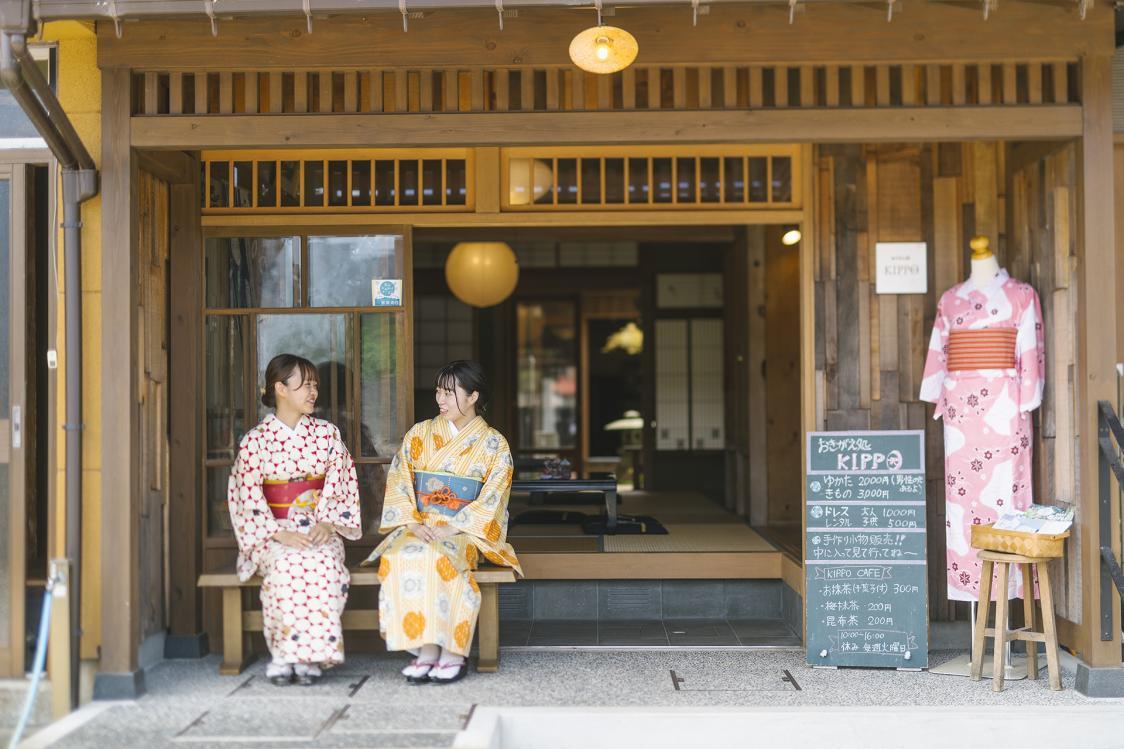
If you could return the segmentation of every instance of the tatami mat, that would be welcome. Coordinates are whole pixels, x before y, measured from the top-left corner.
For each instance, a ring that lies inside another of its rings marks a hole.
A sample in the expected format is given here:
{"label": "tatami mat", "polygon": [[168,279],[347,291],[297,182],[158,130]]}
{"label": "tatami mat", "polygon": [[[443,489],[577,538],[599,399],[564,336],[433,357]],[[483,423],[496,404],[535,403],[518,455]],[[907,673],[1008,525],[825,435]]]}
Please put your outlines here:
{"label": "tatami mat", "polygon": [[733,523],[717,524],[689,524],[670,524],[666,526],[669,531],[668,535],[632,535],[604,536],[603,543],[605,552],[771,552],[777,549],[749,527]]}

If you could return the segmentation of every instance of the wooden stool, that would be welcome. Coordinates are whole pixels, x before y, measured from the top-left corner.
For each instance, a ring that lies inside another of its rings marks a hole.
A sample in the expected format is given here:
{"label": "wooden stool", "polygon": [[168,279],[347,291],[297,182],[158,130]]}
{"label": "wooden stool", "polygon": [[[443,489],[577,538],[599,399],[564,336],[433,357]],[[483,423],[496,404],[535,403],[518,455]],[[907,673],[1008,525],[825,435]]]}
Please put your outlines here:
{"label": "wooden stool", "polygon": [[[989,551],[979,551],[978,558],[983,562],[977,616],[974,629],[971,674],[972,681],[980,681],[986,637],[993,637],[993,691],[1003,691],[1006,642],[1019,640],[1027,643],[1028,676],[1032,679],[1038,679],[1037,642],[1044,642],[1051,690],[1062,690],[1053,604],[1048,569],[1051,558],[1027,556]],[[1011,565],[1021,565],[1023,571],[1025,626],[1015,630],[1007,630],[1008,582]],[[1037,566],[1044,629],[1040,632],[1034,629],[1033,569]],[[990,604],[993,569],[998,564],[998,588],[996,605],[995,628],[986,628]]]}

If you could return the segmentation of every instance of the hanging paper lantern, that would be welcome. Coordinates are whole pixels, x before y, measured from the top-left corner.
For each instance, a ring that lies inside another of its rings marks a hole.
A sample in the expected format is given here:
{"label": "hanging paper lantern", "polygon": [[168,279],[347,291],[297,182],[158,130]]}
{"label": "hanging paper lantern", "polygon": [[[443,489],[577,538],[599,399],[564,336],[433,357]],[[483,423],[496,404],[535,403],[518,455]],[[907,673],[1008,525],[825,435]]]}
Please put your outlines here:
{"label": "hanging paper lantern", "polygon": [[446,281],[454,296],[466,304],[480,308],[497,305],[513,293],[518,281],[518,266],[515,254],[507,244],[502,242],[462,242],[455,245],[446,262],[445,269]]}

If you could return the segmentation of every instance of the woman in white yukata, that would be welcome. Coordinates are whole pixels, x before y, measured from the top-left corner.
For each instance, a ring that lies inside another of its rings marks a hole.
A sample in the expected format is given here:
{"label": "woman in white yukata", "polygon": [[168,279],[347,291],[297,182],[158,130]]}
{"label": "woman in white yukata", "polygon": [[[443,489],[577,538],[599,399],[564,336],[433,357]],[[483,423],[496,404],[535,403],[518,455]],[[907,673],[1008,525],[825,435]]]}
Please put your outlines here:
{"label": "woman in white yukata", "polygon": [[260,573],[264,632],[272,658],[266,676],[276,685],[315,683],[324,669],[344,661],[341,616],[346,603],[349,583],[342,538],[354,540],[362,536],[356,467],[335,425],[312,417],[318,394],[318,373],[311,361],[288,353],[273,357],[267,368],[261,402],[274,411],[243,437],[229,481],[228,502],[238,546],[238,574],[242,581]]}
{"label": "woman in white yukata", "polygon": [[402,671],[409,683],[447,684],[463,678],[482,598],[473,574],[480,554],[495,564],[513,567],[521,573],[514,551],[506,541],[508,518],[507,508],[513,472],[512,456],[505,438],[479,415],[487,406],[489,390],[482,368],[476,362],[454,361],[436,374],[435,395],[440,414],[434,419],[416,424],[406,435],[388,475],[380,532],[388,534],[365,563],[379,563],[379,625],[389,651],[409,651],[417,657]]}

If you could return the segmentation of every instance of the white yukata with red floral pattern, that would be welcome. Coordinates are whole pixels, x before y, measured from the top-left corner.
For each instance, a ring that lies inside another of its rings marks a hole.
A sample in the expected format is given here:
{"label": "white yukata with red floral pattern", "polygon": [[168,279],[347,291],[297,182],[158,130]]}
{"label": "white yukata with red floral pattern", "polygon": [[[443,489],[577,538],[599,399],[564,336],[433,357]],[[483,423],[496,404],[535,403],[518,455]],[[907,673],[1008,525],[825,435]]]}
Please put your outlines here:
{"label": "white yukata with red floral pattern", "polygon": [[[1031,285],[1010,278],[1005,268],[982,290],[970,280],[950,288],[940,297],[919,399],[936,404],[934,418],[943,418],[944,427],[948,596],[949,600],[978,601],[981,565],[971,544],[971,525],[994,523],[1002,512],[1026,509],[1032,502],[1032,411],[1042,403],[1045,366],[1043,328],[1039,297]],[[947,371],[949,333],[954,329],[1016,328],[1014,369]],[[1022,597],[1021,570],[1009,580],[1008,598]]]}
{"label": "white yukata with red floral pattern", "polygon": [[[304,416],[292,430],[272,413],[242,438],[229,483],[228,502],[239,549],[237,569],[240,580],[246,580],[258,572],[263,578],[261,592],[264,632],[274,663],[335,665],[344,661],[341,616],[347,600],[349,580],[342,539],[337,533],[326,543],[306,549],[292,548],[271,539],[280,529],[307,534],[317,522],[336,524],[345,538],[354,540],[362,536],[356,468],[336,426],[329,422]],[[315,499],[315,507],[292,506],[287,519],[274,518],[262,490],[264,480],[295,480],[324,475],[324,487],[317,497],[302,497],[305,502]]]}

